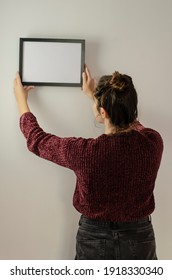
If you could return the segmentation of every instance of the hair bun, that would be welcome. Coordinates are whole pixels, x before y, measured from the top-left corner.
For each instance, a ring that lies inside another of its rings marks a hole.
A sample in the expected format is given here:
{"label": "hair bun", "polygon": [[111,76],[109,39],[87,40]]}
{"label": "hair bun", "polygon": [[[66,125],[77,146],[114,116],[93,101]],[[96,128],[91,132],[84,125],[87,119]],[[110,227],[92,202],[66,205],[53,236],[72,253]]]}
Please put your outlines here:
{"label": "hair bun", "polygon": [[117,71],[115,71],[112,75],[111,79],[110,79],[109,83],[113,89],[119,90],[119,91],[124,89],[126,86],[126,78],[125,80],[124,75],[121,74]]}

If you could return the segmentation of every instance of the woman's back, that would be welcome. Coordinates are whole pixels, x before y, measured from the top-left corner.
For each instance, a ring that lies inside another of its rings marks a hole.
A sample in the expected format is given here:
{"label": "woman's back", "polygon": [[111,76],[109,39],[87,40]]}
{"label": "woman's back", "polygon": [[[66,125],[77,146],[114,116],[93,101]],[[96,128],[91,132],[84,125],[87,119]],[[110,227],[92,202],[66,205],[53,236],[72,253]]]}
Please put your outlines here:
{"label": "woman's back", "polygon": [[95,139],[76,138],[74,137],[62,138],[44,132],[39,126],[36,119],[32,113],[26,113],[21,118],[21,128],[27,140],[29,150],[41,157],[60,165],[71,169],[75,172],[77,179],[73,200],[73,204],[77,210],[88,217],[114,221],[132,221],[147,216],[153,212],[154,208],[154,198],[153,193],[155,181],[162,156],[163,144],[162,139],[158,132],[149,128],[145,128],[137,122],[129,132],[125,132],[113,135],[108,135],[104,134]]}
{"label": "woman's back", "polygon": [[77,183],[74,198],[74,206],[82,213],[91,218],[98,218],[103,220],[120,221],[132,221],[148,215],[152,213],[154,209],[154,198],[153,193],[154,185],[161,159],[163,147],[161,136],[155,131],[151,129],[143,129],[140,131],[133,130],[127,133],[123,133],[115,136],[102,135],[96,139],[79,139],[77,149],[72,153],[75,158],[73,161],[73,168],[77,176]]}

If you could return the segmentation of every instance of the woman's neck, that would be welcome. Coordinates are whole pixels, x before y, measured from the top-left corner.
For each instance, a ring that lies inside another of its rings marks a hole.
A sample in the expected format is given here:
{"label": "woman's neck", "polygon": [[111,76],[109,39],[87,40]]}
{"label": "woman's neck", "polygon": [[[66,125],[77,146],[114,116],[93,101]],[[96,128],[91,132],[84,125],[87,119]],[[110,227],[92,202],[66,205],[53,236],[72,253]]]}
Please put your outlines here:
{"label": "woman's neck", "polygon": [[104,123],[105,127],[105,134],[109,135],[118,133],[123,132],[121,133],[126,132],[128,132],[132,130],[137,128],[138,122],[139,121],[135,121],[131,124],[130,124],[128,128],[120,129],[119,129],[115,126],[110,123],[109,120],[110,119],[105,119]]}
{"label": "woman's neck", "polygon": [[105,129],[105,134],[109,135],[110,134],[115,134],[117,131],[116,127],[109,122],[109,119],[105,119],[104,121]]}

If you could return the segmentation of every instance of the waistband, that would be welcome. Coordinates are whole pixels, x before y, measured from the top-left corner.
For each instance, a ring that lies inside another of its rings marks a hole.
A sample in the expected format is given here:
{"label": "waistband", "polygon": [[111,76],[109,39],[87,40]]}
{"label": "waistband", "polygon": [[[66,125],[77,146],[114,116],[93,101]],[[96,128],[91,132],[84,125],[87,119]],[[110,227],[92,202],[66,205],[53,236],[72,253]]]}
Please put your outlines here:
{"label": "waistband", "polygon": [[100,226],[103,227],[116,228],[131,227],[143,224],[148,222],[151,223],[151,217],[150,215],[144,218],[139,219],[135,221],[129,222],[124,222],[106,221],[97,219],[87,218],[86,216],[82,215],[81,214],[80,220],[80,224],[83,223],[90,225]]}

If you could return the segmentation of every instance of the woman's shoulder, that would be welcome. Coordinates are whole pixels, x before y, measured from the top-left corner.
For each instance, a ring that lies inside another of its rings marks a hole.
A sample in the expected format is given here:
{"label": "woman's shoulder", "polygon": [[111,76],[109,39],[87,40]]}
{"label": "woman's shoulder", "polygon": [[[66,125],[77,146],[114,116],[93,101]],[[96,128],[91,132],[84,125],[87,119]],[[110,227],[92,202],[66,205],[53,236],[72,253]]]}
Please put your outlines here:
{"label": "woman's shoulder", "polygon": [[142,135],[145,135],[146,136],[158,138],[162,140],[162,137],[160,133],[156,130],[152,128],[148,127],[147,127],[138,121],[137,121],[135,122],[134,122],[131,128],[133,130],[138,132]]}
{"label": "woman's shoulder", "polygon": [[146,127],[142,125],[142,129],[139,130],[137,136],[140,141],[140,143],[145,143],[145,146],[146,148],[148,143],[150,147],[152,147],[158,151],[161,152],[163,151],[164,143],[163,144],[163,139],[160,133],[156,130],[152,128],[148,127]]}
{"label": "woman's shoulder", "polygon": [[152,128],[148,127],[143,127],[143,129],[139,132],[142,134],[153,139],[158,139],[163,141],[162,138],[161,133],[156,130]]}

